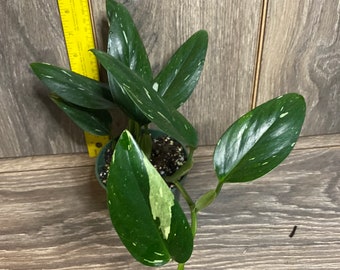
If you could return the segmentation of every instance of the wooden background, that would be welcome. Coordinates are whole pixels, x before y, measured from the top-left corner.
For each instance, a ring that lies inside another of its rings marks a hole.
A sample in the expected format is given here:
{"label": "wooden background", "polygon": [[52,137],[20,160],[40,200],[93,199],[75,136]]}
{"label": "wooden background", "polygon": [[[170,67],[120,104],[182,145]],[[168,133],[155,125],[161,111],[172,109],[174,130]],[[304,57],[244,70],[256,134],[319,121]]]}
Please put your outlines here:
{"label": "wooden background", "polygon": [[[298,142],[293,152],[283,164],[260,180],[250,183],[225,185],[218,200],[199,215],[198,229],[193,256],[188,263],[186,270],[233,270],[263,270],[340,269],[340,173],[339,169],[340,151],[340,136],[336,135],[304,137]],[[0,270],[32,270],[45,269],[74,270],[144,270],[151,269],[136,263],[121,243],[110,222],[104,191],[95,180],[93,162],[85,153],[80,155],[56,155],[0,160]],[[201,147],[195,154],[195,166],[185,182],[186,189],[195,199],[214,186],[216,180],[211,163],[213,147]],[[293,238],[288,237],[294,226],[298,226]],[[175,263],[171,263],[162,269],[176,269]]]}
{"label": "wooden background", "polygon": [[[160,1],[140,0],[138,1],[123,1],[131,12],[144,41],[156,74],[179,45],[198,29],[206,29],[209,33],[209,47],[204,71],[198,86],[191,99],[180,109],[199,131],[200,145],[213,145],[226,128],[235,120],[251,108],[261,15],[262,0],[219,1],[189,0]],[[11,157],[82,152],[86,151],[82,132],[56,108],[46,96],[47,90],[35,77],[30,70],[29,63],[37,61],[43,61],[68,68],[68,61],[56,1],[38,1],[5,0],[0,3],[1,62],[0,71],[0,139],[2,143],[0,149],[0,157]],[[268,6],[267,21],[265,28],[264,48],[259,79],[259,91],[255,94],[259,104],[273,97],[286,92],[299,92],[306,97],[308,109],[306,123],[303,130],[303,135],[333,134],[340,132],[339,114],[340,62],[339,21],[340,3],[336,0],[314,1],[270,0]],[[92,1],[98,47],[105,50],[107,25],[105,17],[105,0]]]}
{"label": "wooden background", "polygon": [[[284,163],[261,180],[249,183],[225,186],[216,203],[200,213],[195,250],[186,269],[273,269],[277,270],[324,269],[340,269],[340,125],[339,121],[340,55],[340,3],[336,0],[208,0],[121,0],[131,12],[144,41],[156,73],[181,43],[197,30],[203,28],[208,30],[210,39],[206,65],[198,87],[192,97],[181,109],[199,131],[201,147],[195,152],[195,166],[184,185],[195,199],[211,188],[216,180],[211,163],[213,145],[226,127],[255,104],[260,104],[275,96],[293,91],[303,94],[307,102],[307,116],[301,137],[292,153]],[[109,221],[104,192],[95,180],[93,159],[88,158],[82,132],[48,100],[45,87],[35,78],[29,68],[30,62],[43,61],[66,67],[68,63],[56,0],[5,0],[0,2],[0,230],[0,270],[55,269],[72,270],[97,269],[149,269],[136,263],[121,244]],[[104,49],[107,26],[105,21],[104,0],[92,0],[98,47]],[[261,24],[264,3],[268,4],[265,24]],[[261,25],[265,31],[263,42],[258,41]],[[290,239],[289,235],[295,224],[297,228],[296,235]],[[259,44],[263,45],[263,54],[257,59]],[[175,265],[171,264],[161,269],[175,269]]]}

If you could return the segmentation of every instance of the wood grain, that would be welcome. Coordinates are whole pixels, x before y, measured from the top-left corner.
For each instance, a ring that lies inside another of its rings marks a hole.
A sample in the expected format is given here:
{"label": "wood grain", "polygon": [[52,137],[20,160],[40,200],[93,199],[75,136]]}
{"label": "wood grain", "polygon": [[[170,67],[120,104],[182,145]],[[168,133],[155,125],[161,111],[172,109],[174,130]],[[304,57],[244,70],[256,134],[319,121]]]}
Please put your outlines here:
{"label": "wood grain", "polygon": [[8,157],[77,152],[85,151],[82,132],[48,99],[46,89],[32,73],[29,67],[30,62],[44,61],[57,65],[67,67],[68,63],[56,0],[43,2],[38,0],[28,1],[15,0],[13,1],[0,1],[0,31],[1,35],[0,44],[0,59],[1,63],[0,70],[0,157]]}
{"label": "wood grain", "polygon": [[[193,255],[186,269],[277,269],[281,270],[320,269],[340,269],[340,263],[340,188],[339,166],[340,156],[340,135],[301,138],[299,144],[289,157],[283,164],[260,180],[251,183],[226,185],[223,189],[221,195],[215,203],[200,214],[198,232]],[[74,155],[36,157],[30,164],[26,158],[8,159],[0,159],[0,168],[7,167],[0,174],[0,269],[18,270],[23,269],[108,269],[150,269],[140,265],[133,260],[122,245],[110,224],[105,201],[105,193],[95,181],[93,171],[93,166],[90,159],[84,155],[75,159],[80,164],[67,165]],[[203,147],[197,151],[195,167],[185,183],[187,190],[195,199],[213,186],[216,181],[211,163],[212,147]],[[295,236],[290,239],[289,235],[296,224],[297,228]],[[176,269],[176,265],[172,263],[161,269]],[[17,171],[8,169],[15,160]],[[319,147],[313,148],[316,141]]]}
{"label": "wood grain", "polygon": [[[204,71],[197,88],[188,102],[181,108],[181,112],[191,121],[198,131],[201,145],[208,145],[215,144],[226,128],[235,120],[250,109],[253,73],[256,53],[258,28],[261,5],[261,0],[254,0],[250,6],[248,0],[234,1],[202,0],[172,1],[160,0],[154,1],[144,0],[136,1],[118,1],[125,4],[130,11],[145,44],[155,74],[157,74],[179,46],[196,31],[200,29],[206,29],[209,34],[209,46]],[[101,29],[107,29],[105,17],[105,0],[92,0],[94,17],[96,22],[98,45],[104,50],[106,41]]]}
{"label": "wood grain", "polygon": [[[200,144],[213,144],[229,124],[249,108],[250,96],[257,29],[260,0],[256,0],[251,6],[246,1],[232,2],[195,0],[185,1],[143,1],[122,1],[130,9],[147,47],[155,73],[157,73],[177,47],[193,33],[202,27],[210,32],[210,43],[205,72],[196,93],[188,103],[182,108],[182,112],[189,118],[198,129],[201,137]],[[42,61],[61,66],[68,67],[68,61],[56,1],[49,1],[43,4],[36,0],[28,2],[16,0],[14,1],[1,1],[0,6],[0,29],[2,36],[0,43],[2,49],[0,55],[2,62],[0,76],[0,138],[3,143],[0,148],[0,157],[11,157],[82,152],[86,151],[82,133],[47,97],[47,90],[30,71],[28,63]],[[104,0],[92,1],[95,26],[99,47],[104,48],[107,29]],[[123,122],[119,120],[116,124],[121,127]]]}
{"label": "wood grain", "polygon": [[[250,6],[248,0],[232,1],[175,0],[171,2],[163,0],[145,1],[121,0],[131,12],[150,55],[154,73],[158,72],[178,46],[197,30],[203,28],[209,30],[210,42],[206,65],[198,87],[192,97],[181,109],[198,130],[201,145],[212,145],[230,124],[249,109],[251,102],[251,94],[257,38],[260,18],[261,0],[254,0]],[[86,152],[82,132],[48,99],[46,89],[31,72],[28,65],[35,61],[45,61],[57,65],[68,67],[68,61],[56,1],[41,2],[37,0],[25,1],[0,1],[0,29],[1,33],[0,70],[0,157],[11,157]],[[339,117],[339,70],[338,66],[340,4],[336,0],[304,1],[288,1],[270,0],[269,5],[259,90],[258,104],[288,91],[296,91],[306,96],[308,109],[306,122],[303,129],[303,135],[318,135],[339,133],[340,128]],[[96,33],[100,49],[105,49],[107,25],[105,21],[105,0],[92,1]]]}
{"label": "wood grain", "polygon": [[271,98],[290,91],[300,93],[307,99],[307,115],[302,135],[313,135],[339,133],[340,129],[340,97],[339,93],[340,83],[340,42],[339,38],[340,12],[340,2],[336,0],[304,1],[292,1],[270,0],[269,4],[260,82],[258,103],[262,103]]}

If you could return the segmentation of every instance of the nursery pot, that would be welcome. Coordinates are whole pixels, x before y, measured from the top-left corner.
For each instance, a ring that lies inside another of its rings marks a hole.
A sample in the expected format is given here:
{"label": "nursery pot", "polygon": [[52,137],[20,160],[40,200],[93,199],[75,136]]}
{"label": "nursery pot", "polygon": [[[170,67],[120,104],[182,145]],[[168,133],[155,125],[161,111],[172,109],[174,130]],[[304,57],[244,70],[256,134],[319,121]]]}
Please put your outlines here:
{"label": "nursery pot", "polygon": [[[96,159],[95,168],[95,174],[98,181],[101,186],[105,189],[106,189],[106,185],[103,181],[103,179],[100,175],[102,171],[105,166],[111,159],[111,156],[108,161],[108,158],[106,152],[110,149],[112,148],[112,141],[109,141],[101,150],[99,154]],[[152,139],[158,139],[168,135],[159,130],[155,130],[151,129],[150,131]],[[183,154],[183,162],[187,160],[187,156],[188,156],[185,146],[181,144],[176,140],[169,137],[167,138],[171,139],[174,142],[181,147]],[[185,174],[181,179],[181,181],[185,178]],[[174,188],[171,184],[170,187],[172,189]]]}

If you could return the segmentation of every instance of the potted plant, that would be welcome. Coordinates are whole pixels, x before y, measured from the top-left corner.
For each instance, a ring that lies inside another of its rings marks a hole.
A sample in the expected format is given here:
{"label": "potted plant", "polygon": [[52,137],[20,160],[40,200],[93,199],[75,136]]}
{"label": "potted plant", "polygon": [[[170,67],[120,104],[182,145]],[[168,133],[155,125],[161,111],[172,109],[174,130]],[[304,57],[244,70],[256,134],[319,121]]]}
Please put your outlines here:
{"label": "potted plant", "polygon": [[[195,202],[179,180],[190,171],[194,163],[193,154],[198,145],[197,131],[184,116],[176,110],[188,99],[195,87],[202,71],[207,48],[208,38],[206,31],[201,30],[192,35],[174,54],[157,76],[153,77],[148,57],[137,30],[128,12],[124,6],[112,0],[107,0],[107,14],[110,26],[107,53],[96,50],[91,50],[108,73],[108,84],[101,83],[67,70],[44,63],[31,63],[32,71],[49,87],[51,99],[82,129],[96,135],[111,135],[112,117],[110,110],[119,105],[129,118],[129,124],[117,138],[111,137],[111,141],[98,157],[97,166],[99,180],[106,189],[108,206],[112,223],[121,240],[133,257],[140,262],[149,266],[161,266],[172,260],[178,262],[178,269],[182,269],[192,254],[194,240],[196,233],[198,212],[213,202],[220,193],[223,185],[227,183],[245,182],[254,180],[269,172],[278,165],[289,155],[299,136],[305,115],[305,103],[303,97],[292,92],[266,102],[242,116],[228,128],[217,143],[214,151],[213,162],[217,178],[216,187],[202,194]],[[162,147],[166,147],[165,153],[172,152],[175,146],[176,158],[167,156],[171,162],[165,166],[173,166],[169,173],[164,173],[164,168],[156,164],[157,155]],[[190,222],[168,186],[174,185],[188,204],[190,211]],[[162,132],[161,136],[150,129],[150,123],[154,123]],[[101,171],[104,166],[108,171]]]}

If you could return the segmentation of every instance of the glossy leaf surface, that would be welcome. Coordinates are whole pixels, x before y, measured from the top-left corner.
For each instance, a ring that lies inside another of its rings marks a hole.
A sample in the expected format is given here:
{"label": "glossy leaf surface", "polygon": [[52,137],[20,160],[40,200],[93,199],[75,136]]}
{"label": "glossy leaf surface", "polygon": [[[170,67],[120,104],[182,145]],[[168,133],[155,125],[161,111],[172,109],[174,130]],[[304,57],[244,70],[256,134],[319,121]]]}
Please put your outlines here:
{"label": "glossy leaf surface", "polygon": [[243,116],[232,125],[223,135],[216,146],[214,154],[214,165],[217,176],[220,182],[244,182],[253,180],[262,176],[270,171],[278,165],[286,158],[293,148],[299,136],[305,115],[305,102],[302,96],[292,93],[278,97],[259,106]]}
{"label": "glossy leaf surface", "polygon": [[[139,76],[150,83],[152,80],[152,72],[148,57],[145,48],[133,21],[127,9],[123,5],[112,0],[107,0],[106,3],[107,11],[110,27],[108,41],[108,53],[139,75]],[[109,84],[113,95],[124,111],[132,118],[142,123],[147,123],[148,121],[131,100],[122,90],[113,77],[114,75],[108,73]]]}
{"label": "glossy leaf surface", "polygon": [[55,95],[51,94],[50,97],[58,106],[61,109],[69,116],[72,121],[76,124],[83,130],[95,135],[103,136],[110,135],[112,119],[110,113],[105,110],[95,110],[81,107],[65,101],[59,97]]}
{"label": "glossy leaf surface", "polygon": [[153,88],[159,92],[164,98],[168,104],[176,108],[177,108],[187,100],[196,86],[200,77],[203,67],[208,44],[208,35],[206,31],[200,30],[190,37],[175,53],[160,73],[156,76],[154,83]]}
{"label": "glossy leaf surface", "polygon": [[144,79],[148,81],[152,81],[152,72],[148,57],[143,43],[128,11],[123,5],[112,0],[107,0],[106,3],[107,14],[110,26],[108,41],[108,54],[109,54],[119,60]]}
{"label": "glossy leaf surface", "polygon": [[92,50],[101,64],[103,65],[106,70],[112,74],[116,82],[121,88],[125,94],[129,96],[134,103],[144,114],[147,118],[158,126],[161,130],[185,145],[196,148],[198,143],[197,132],[183,115],[178,112],[175,108],[166,104],[164,100],[157,92],[152,89],[151,85],[144,80],[119,61],[106,53],[96,50]]}
{"label": "glossy leaf surface", "polygon": [[132,136],[128,131],[124,131],[116,144],[115,150],[110,168],[109,176],[107,184],[107,195],[108,205],[112,222],[121,240],[134,258],[145,265],[154,266],[159,266],[168,262],[172,259],[178,262],[185,262],[190,258],[193,247],[193,241],[191,229],[183,211],[164,181],[139,148]]}
{"label": "glossy leaf surface", "polygon": [[89,78],[68,70],[44,63],[32,63],[31,68],[41,81],[47,85],[52,92],[56,94],[64,100],[82,107],[93,109],[109,109],[114,107],[111,94],[109,88],[104,84]]}

